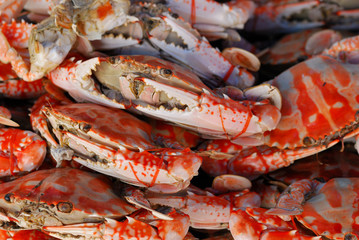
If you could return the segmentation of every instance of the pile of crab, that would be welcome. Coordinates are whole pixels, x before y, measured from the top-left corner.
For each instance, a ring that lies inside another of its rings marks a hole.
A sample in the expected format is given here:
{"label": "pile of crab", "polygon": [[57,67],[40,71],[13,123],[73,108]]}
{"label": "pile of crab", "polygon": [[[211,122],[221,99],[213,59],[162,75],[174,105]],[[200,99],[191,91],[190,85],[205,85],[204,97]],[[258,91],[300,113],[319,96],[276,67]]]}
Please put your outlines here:
{"label": "pile of crab", "polygon": [[359,239],[359,155],[359,95],[359,13],[359,4],[354,1],[268,0],[234,0],[223,3],[207,0],[129,1],[125,0],[0,0],[0,126],[0,239],[171,239]]}

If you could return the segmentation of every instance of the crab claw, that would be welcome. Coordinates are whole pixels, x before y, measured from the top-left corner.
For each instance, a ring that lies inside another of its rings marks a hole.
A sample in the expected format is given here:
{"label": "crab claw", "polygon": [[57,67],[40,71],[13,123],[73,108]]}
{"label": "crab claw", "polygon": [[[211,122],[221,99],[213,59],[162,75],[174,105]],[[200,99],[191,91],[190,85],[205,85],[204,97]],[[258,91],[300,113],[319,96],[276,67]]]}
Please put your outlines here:
{"label": "crab claw", "polygon": [[[187,22],[183,22],[182,18],[175,18],[165,12],[161,18],[151,18],[151,22],[157,23],[147,27],[149,34],[149,39],[151,43],[161,49],[172,58],[189,66],[193,72],[204,78],[207,85],[216,86],[222,85],[223,81],[228,85],[236,86],[242,89],[252,86],[255,80],[252,74],[245,69],[235,66],[215,48],[213,48],[206,38],[200,36],[198,32],[191,27]],[[237,57],[236,62],[257,69],[256,57],[242,51],[241,53],[230,54],[232,59]],[[172,40],[174,35],[180,36],[176,41]],[[242,56],[243,61],[238,61],[239,56]]]}
{"label": "crab claw", "polygon": [[160,240],[161,238],[157,236],[156,232],[151,226],[147,224],[130,217],[126,217],[126,221],[120,222],[107,218],[106,217],[104,223],[87,223],[70,225],[60,226],[46,226],[42,228],[43,231],[52,236],[61,238],[62,239],[73,239],[76,235],[76,237],[81,236],[87,239],[99,238],[104,239],[149,239]]}
{"label": "crab claw", "polygon": [[248,21],[246,28],[247,30],[263,32],[289,32],[318,27],[324,25],[327,17],[331,14],[335,14],[340,8],[336,3],[328,1],[308,0],[310,1],[293,1],[289,3],[285,1],[269,1],[264,5],[259,7],[255,10],[254,17]]}
{"label": "crab claw", "polygon": [[[157,109],[152,107],[139,105],[134,108],[142,113],[169,121],[174,122],[179,125],[192,130],[196,131],[209,138],[227,138],[233,140],[237,139],[241,142],[241,138],[252,136],[257,134],[261,134],[265,131],[273,129],[279,121],[280,115],[279,110],[274,106],[266,103],[249,106],[240,102],[227,98],[220,98],[213,95],[209,92],[205,90],[200,94],[189,93],[186,95],[174,87],[156,84],[152,81],[148,79],[142,79],[148,84],[156,87],[157,92],[161,89],[171,93],[170,96],[176,98],[182,95],[181,99],[182,103],[186,105],[188,109],[184,111],[176,108],[169,110],[162,108]],[[255,140],[255,144],[260,144]]]}
{"label": "crab claw", "polygon": [[18,126],[20,125],[10,119],[11,117],[11,113],[7,108],[3,107],[0,106],[0,124],[8,126],[16,127],[20,127]]}
{"label": "crab claw", "polygon": [[77,38],[76,34],[70,29],[65,29],[57,26],[55,22],[55,18],[49,17],[37,25],[31,32],[29,40],[29,50],[30,56],[31,68],[30,72],[35,73],[41,76],[56,68],[65,58],[71,49],[75,42]]}

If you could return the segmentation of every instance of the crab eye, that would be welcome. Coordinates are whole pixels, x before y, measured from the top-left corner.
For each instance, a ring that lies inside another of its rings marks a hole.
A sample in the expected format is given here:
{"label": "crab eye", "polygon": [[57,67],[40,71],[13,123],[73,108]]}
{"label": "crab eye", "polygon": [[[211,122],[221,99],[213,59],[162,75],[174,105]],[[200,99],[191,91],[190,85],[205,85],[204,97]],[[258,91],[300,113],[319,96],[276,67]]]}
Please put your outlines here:
{"label": "crab eye", "polygon": [[167,78],[171,76],[173,72],[171,71],[173,70],[163,68],[161,70],[160,68],[160,73],[162,76]]}
{"label": "crab eye", "polygon": [[354,237],[356,236],[350,233],[347,233],[344,238],[344,240],[354,240],[358,238]]}
{"label": "crab eye", "polygon": [[72,211],[73,207],[73,205],[71,203],[67,202],[59,202],[57,205],[58,212],[59,211],[65,213],[70,213]]}
{"label": "crab eye", "polygon": [[316,144],[316,140],[314,138],[310,137],[309,138],[308,136],[303,139],[303,144],[306,146],[311,146],[315,144]]}
{"label": "crab eye", "polygon": [[177,13],[172,13],[171,16],[176,19],[180,17],[179,16]]}
{"label": "crab eye", "polygon": [[9,202],[11,202],[9,203],[14,202],[14,194],[13,193],[9,193],[4,196],[5,201]]}
{"label": "crab eye", "polygon": [[83,124],[81,127],[83,131],[87,132],[93,127],[89,124]]}

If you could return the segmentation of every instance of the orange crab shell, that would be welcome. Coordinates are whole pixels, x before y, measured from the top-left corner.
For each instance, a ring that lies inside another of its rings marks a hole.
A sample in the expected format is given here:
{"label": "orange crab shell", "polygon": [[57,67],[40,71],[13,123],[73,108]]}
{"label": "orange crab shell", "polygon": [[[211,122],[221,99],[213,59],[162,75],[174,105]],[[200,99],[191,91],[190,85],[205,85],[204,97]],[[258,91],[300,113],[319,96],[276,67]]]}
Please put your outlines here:
{"label": "orange crab shell", "polygon": [[33,132],[18,129],[10,128],[4,128],[0,130],[0,147],[1,151],[0,160],[0,175],[1,177],[10,175],[21,172],[26,172],[31,171],[39,167],[42,163],[45,157],[46,153],[46,142]]}
{"label": "orange crab shell", "polygon": [[71,123],[82,126],[84,131],[88,134],[94,137],[95,135],[103,141],[117,148],[122,145],[129,149],[137,150],[140,149],[151,149],[156,148],[150,143],[151,131],[151,126],[128,113],[118,109],[107,108],[99,105],[88,103],[78,103],[76,104],[60,105],[45,109],[48,114],[58,115],[61,118],[65,119]]}
{"label": "orange crab shell", "polygon": [[359,184],[359,178],[334,178],[324,184],[322,188],[312,197],[304,203],[302,214],[295,217],[308,228],[312,230],[318,235],[322,235],[331,239],[345,239],[346,234],[359,236],[359,228],[357,222],[356,222],[359,215],[358,201],[359,199],[359,190],[357,187]]}
{"label": "orange crab shell", "polygon": [[[6,213],[5,207],[7,204],[6,199],[16,205],[21,200],[26,200],[32,202],[45,203],[49,206],[56,206],[61,214],[61,205],[72,206],[69,208],[65,208],[67,215],[66,219],[76,219],[76,214],[81,213],[99,216],[123,216],[135,211],[134,207],[114,194],[107,179],[102,176],[97,175],[77,169],[65,168],[54,168],[56,169],[42,170],[34,172],[10,182],[4,183],[1,186],[0,198],[1,198],[0,204]],[[82,219],[77,219],[72,223],[84,221]],[[71,213],[75,215],[71,218]]]}
{"label": "orange crab shell", "polygon": [[331,140],[330,137],[338,138],[345,135],[341,131],[347,127],[357,122],[357,112],[359,108],[359,100],[356,94],[359,90],[359,72],[356,64],[344,63],[332,58],[325,56],[318,56],[305,62],[300,63],[281,74],[273,80],[272,84],[279,89],[283,98],[283,105],[281,110],[282,116],[280,121],[275,130],[265,133],[265,141],[267,145],[274,146],[282,149],[286,147],[291,148],[300,147],[306,145],[305,141],[314,139],[317,143],[325,145]]}

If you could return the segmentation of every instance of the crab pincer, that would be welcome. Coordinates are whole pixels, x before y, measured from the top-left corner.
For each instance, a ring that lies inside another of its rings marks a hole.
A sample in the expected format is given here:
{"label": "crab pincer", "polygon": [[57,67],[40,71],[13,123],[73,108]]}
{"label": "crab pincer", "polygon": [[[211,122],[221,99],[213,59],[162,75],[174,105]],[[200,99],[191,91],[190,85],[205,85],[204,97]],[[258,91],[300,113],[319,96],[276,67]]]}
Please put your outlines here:
{"label": "crab pincer", "polygon": [[[47,75],[54,84],[65,90],[79,102],[91,102],[121,109],[126,108],[133,112],[164,120],[199,133],[206,138],[216,138],[229,139],[238,142],[249,141],[257,145],[262,142],[263,132],[274,129],[280,118],[279,110],[281,103],[280,93],[275,88],[268,84],[257,86],[244,91],[245,100],[241,101],[232,100],[227,94],[217,94],[203,84],[197,76],[177,65],[155,57],[138,55],[134,56],[118,56],[106,58],[93,58],[83,62],[76,59],[70,59]],[[273,104],[272,99],[276,99]]]}

